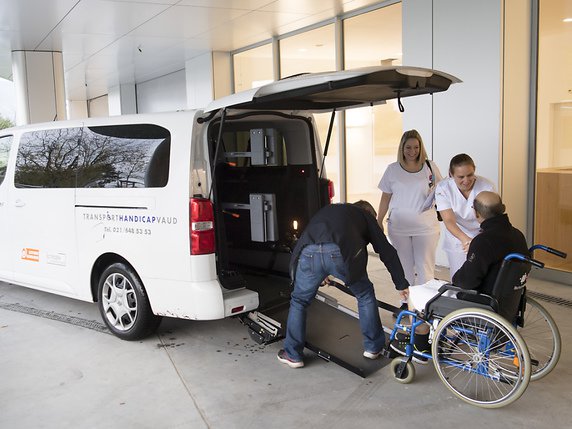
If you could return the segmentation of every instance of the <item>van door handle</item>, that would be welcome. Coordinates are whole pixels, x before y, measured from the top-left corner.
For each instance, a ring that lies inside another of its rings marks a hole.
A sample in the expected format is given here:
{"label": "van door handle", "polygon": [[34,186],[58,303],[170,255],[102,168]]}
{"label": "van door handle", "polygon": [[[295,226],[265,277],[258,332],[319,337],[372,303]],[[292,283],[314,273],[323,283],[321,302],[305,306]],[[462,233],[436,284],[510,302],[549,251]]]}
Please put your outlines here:
{"label": "van door handle", "polygon": [[25,202],[23,200],[19,199],[17,199],[16,201],[15,199],[14,205],[17,207],[21,207],[25,206]]}

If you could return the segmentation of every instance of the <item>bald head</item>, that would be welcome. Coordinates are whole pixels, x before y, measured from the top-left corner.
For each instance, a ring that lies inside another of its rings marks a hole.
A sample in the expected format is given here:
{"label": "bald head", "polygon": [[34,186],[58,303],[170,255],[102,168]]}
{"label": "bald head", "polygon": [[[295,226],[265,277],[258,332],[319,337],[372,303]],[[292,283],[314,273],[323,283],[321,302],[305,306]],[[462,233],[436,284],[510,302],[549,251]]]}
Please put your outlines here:
{"label": "bald head", "polygon": [[502,202],[500,195],[494,192],[486,191],[482,191],[475,197],[474,204],[474,208],[477,214],[484,220],[497,216],[504,214],[505,210],[505,206]]}

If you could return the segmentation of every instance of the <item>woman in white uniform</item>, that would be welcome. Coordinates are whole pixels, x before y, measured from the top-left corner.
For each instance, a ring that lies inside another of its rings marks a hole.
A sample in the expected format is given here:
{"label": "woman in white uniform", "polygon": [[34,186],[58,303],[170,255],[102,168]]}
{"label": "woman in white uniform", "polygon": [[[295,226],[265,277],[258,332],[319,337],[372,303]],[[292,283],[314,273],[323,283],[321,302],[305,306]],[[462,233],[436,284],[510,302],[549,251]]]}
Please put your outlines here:
{"label": "woman in white uniform", "polygon": [[443,246],[448,258],[451,278],[454,274],[465,262],[468,248],[471,241],[480,231],[480,226],[476,218],[473,206],[474,198],[482,191],[489,191],[496,192],[494,184],[486,178],[475,175],[475,163],[468,154],[458,154],[451,159],[449,169],[449,177],[438,184],[436,188],[435,198],[437,209],[440,213],[446,228]]}
{"label": "woman in white uniform", "polygon": [[428,160],[421,136],[416,130],[409,130],[404,133],[400,141],[397,156],[397,161],[388,166],[378,186],[382,193],[378,214],[378,223],[383,228],[383,220],[387,213],[388,234],[389,240],[396,249],[405,273],[406,278],[411,285],[423,284],[434,278],[435,255],[440,233],[434,204],[427,204],[430,195],[442,177],[436,164]]}

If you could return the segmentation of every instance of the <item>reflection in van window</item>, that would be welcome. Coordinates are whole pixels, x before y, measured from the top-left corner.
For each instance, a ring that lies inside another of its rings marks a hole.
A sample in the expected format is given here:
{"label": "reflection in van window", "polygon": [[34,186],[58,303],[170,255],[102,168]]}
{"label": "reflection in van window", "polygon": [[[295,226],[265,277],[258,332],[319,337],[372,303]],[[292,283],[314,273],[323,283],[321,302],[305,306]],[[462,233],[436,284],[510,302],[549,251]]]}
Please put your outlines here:
{"label": "reflection in van window", "polygon": [[15,187],[34,188],[75,188],[75,181],[76,169],[79,161],[81,148],[81,128],[76,128],[52,129],[24,133],[21,137],[16,161],[15,182]]}
{"label": "reflection in van window", "polygon": [[15,185],[19,187],[36,188],[72,188],[77,187],[102,188],[164,187],[167,183],[169,171],[170,137],[168,130],[154,125],[140,124],[142,125],[127,125],[41,130],[22,134],[16,162]]}
{"label": "reflection in van window", "polygon": [[12,136],[8,136],[0,138],[0,184],[4,183],[3,182],[5,177],[10,149],[12,142]]}
{"label": "reflection in van window", "polygon": [[78,170],[78,187],[134,188],[149,187],[162,187],[167,184],[169,172],[170,140],[170,134],[168,130],[158,126],[146,124],[124,125],[93,127],[86,128],[82,137],[85,145],[86,151]]}

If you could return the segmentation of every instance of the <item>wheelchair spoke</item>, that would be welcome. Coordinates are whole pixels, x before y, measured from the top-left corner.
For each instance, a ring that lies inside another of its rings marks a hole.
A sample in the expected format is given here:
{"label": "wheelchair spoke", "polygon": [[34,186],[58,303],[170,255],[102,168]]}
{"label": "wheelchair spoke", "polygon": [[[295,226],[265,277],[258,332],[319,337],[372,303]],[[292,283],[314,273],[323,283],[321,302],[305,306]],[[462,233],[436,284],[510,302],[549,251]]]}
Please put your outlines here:
{"label": "wheelchair spoke", "polygon": [[550,314],[535,300],[531,298],[527,298],[527,302],[524,314],[524,322],[522,327],[516,327],[519,333],[527,344],[531,357],[534,361],[533,371],[531,379],[536,380],[541,378],[548,374],[557,365],[561,351],[561,340],[559,331],[556,324]]}
{"label": "wheelchair spoke", "polygon": [[436,369],[443,382],[460,398],[475,405],[486,407],[497,407],[513,401],[522,394],[530,376],[530,363],[526,346],[513,327],[507,323],[496,319],[497,315],[487,310],[476,310],[468,315],[459,310],[444,318],[436,329],[433,341],[433,358]]}

